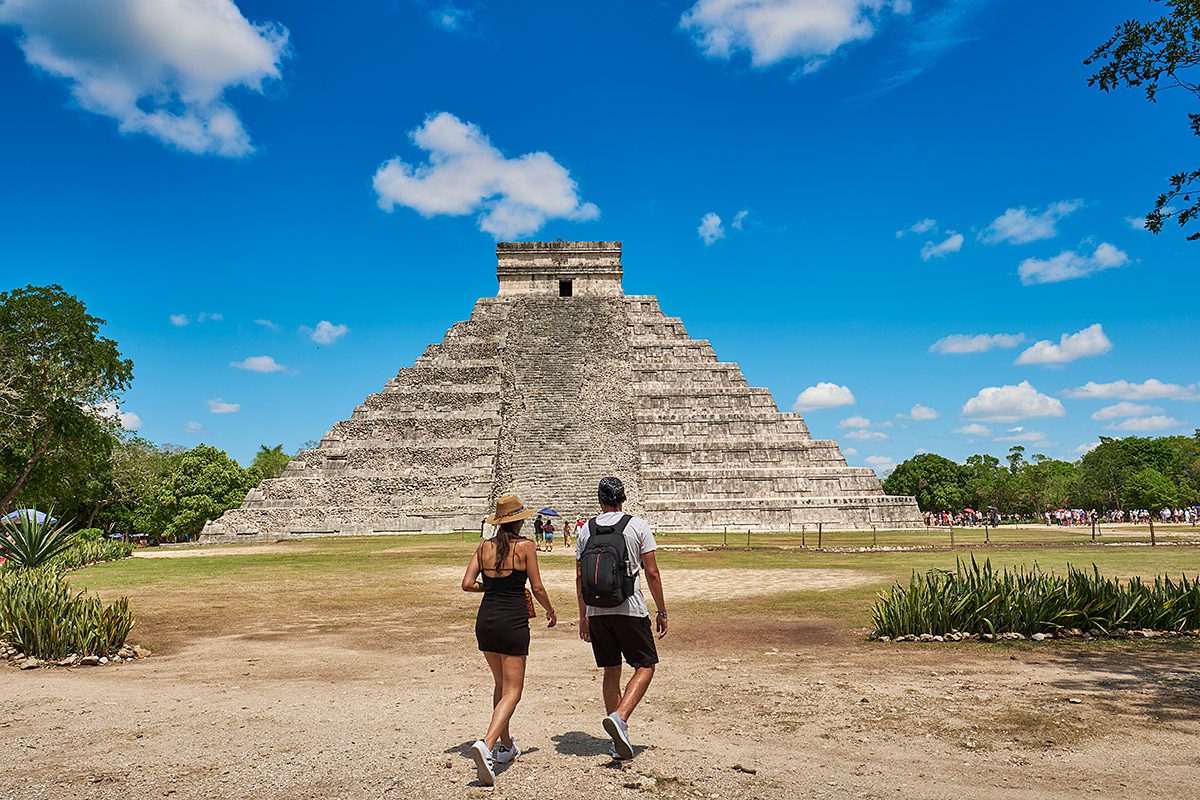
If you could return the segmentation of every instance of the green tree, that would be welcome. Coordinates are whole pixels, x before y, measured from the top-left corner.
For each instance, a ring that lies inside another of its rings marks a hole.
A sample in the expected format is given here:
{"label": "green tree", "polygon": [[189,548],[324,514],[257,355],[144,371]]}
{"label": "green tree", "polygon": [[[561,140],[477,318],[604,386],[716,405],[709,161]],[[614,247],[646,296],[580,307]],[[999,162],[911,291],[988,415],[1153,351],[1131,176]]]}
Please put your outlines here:
{"label": "green tree", "polygon": [[1008,478],[1009,474],[996,457],[986,454],[977,454],[968,458],[964,468],[967,478],[966,483],[969,501],[979,508],[985,509],[993,505],[1002,512],[1008,513],[1012,510],[1006,507]]}
{"label": "green tree", "polygon": [[967,475],[963,467],[950,460],[935,454],[928,453],[917,455],[899,464],[882,484],[885,492],[890,494],[914,496],[921,511],[953,511],[962,509],[967,502]]}
{"label": "green tree", "polygon": [[1154,517],[1160,511],[1176,502],[1177,493],[1175,484],[1167,477],[1153,467],[1147,467],[1140,470],[1130,478],[1125,488],[1124,495],[1125,502],[1132,508],[1146,509],[1149,513],[1151,543],[1154,544]]}
{"label": "green tree", "polygon": [[199,534],[205,522],[240,504],[253,482],[254,473],[241,467],[224,452],[208,445],[200,445],[190,450],[169,457],[162,477],[138,510],[134,520],[141,531],[175,540],[192,538]]}
{"label": "green tree", "polygon": [[0,397],[0,509],[7,509],[36,475],[39,469],[74,450],[82,437],[94,436],[97,425],[118,426],[114,413],[120,392],[127,387],[132,377],[132,362],[121,357],[115,342],[98,333],[104,320],[89,315],[84,304],[57,285],[0,292],[0,373],[5,377]]}
{"label": "green tree", "polygon": [[293,457],[283,452],[282,444],[270,447],[264,444],[260,448],[253,461],[250,468],[258,471],[259,476],[263,479],[270,479],[279,477],[291,461]]}
{"label": "green tree", "polygon": [[[1133,18],[1116,27],[1112,36],[1095,50],[1084,64],[1099,67],[1088,79],[1088,84],[1106,92],[1122,86],[1143,89],[1148,100],[1155,104],[1162,89],[1181,89],[1195,97],[1200,95],[1200,0],[1152,0],[1160,3],[1169,12],[1158,18],[1143,23]],[[1156,234],[1161,232],[1164,221],[1173,216],[1181,227],[1200,217],[1200,197],[1192,198],[1200,188],[1200,169],[1191,168],[1170,176],[1168,190],[1160,195],[1146,218],[1146,228]],[[1190,127],[1194,135],[1200,136],[1200,113],[1188,113]],[[1200,231],[1187,236],[1188,241],[1200,240]],[[1188,205],[1176,210],[1172,204],[1180,200]]]}
{"label": "green tree", "polygon": [[1026,467],[1028,502],[1033,512],[1039,516],[1048,511],[1065,507],[1074,507],[1078,498],[1078,488],[1079,484],[1077,470],[1073,464],[1039,455],[1035,455],[1032,463]]}

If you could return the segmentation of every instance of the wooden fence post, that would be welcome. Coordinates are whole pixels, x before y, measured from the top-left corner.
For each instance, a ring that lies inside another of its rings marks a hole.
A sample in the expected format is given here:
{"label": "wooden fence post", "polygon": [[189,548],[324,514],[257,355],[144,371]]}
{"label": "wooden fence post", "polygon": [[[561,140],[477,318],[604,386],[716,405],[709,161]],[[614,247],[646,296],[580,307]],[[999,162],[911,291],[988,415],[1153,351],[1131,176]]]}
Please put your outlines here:
{"label": "wooden fence post", "polygon": [[823,549],[823,522],[818,522],[818,549]]}
{"label": "wooden fence post", "polygon": [[723,546],[726,547],[728,546],[727,533],[727,524],[723,528]]}
{"label": "wooden fence post", "polygon": [[806,524],[802,523],[802,547],[806,548]]}

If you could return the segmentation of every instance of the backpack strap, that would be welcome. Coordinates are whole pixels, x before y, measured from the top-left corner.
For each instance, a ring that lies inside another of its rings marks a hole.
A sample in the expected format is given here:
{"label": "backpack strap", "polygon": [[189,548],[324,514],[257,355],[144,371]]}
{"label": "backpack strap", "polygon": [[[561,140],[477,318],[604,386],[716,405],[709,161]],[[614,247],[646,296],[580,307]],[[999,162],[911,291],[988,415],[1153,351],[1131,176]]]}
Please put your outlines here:
{"label": "backpack strap", "polygon": [[632,518],[630,514],[623,514],[622,518],[618,522],[615,527],[615,532],[623,535],[626,528]]}
{"label": "backpack strap", "polygon": [[594,536],[597,532],[597,522],[595,517],[593,517],[588,520],[588,528],[590,536]]}

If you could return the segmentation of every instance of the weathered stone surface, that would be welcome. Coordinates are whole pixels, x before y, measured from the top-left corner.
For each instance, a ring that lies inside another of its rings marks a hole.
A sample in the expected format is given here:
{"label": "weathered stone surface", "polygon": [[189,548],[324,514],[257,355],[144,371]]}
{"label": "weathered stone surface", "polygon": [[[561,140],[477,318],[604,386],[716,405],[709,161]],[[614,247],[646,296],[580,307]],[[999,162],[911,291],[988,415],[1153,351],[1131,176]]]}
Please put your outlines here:
{"label": "weathered stone surface", "polygon": [[814,439],[799,413],[780,413],[768,389],[749,387],[737,364],[719,361],[709,342],[690,338],[681,320],[663,314],[655,297],[623,295],[620,243],[614,242],[503,243],[497,246],[499,295],[478,300],[469,319],[452,326],[441,343],[433,345],[327,433],[317,449],[301,453],[279,477],[250,490],[243,505],[205,526],[201,541],[211,543],[319,534],[475,530],[496,496],[515,491],[532,507],[552,506],[569,515],[594,512],[596,483],[606,473],[623,477],[630,497],[627,509],[666,530],[788,530],[823,523],[831,529],[920,527],[920,518],[913,498],[885,496],[873,470],[848,466],[835,441]]}

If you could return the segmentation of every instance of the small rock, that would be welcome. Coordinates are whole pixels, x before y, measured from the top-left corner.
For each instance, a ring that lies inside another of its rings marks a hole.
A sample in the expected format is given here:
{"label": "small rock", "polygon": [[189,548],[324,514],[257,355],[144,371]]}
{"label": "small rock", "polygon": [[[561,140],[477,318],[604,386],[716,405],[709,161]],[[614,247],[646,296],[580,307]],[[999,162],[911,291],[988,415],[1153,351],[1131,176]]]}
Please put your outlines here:
{"label": "small rock", "polygon": [[1042,633],[1034,633],[1030,638],[1034,641],[1040,642],[1046,640],[1046,635]]}
{"label": "small rock", "polygon": [[109,663],[109,659],[105,656],[101,656],[99,659],[99,662],[101,665]]}
{"label": "small rock", "polygon": [[933,637],[932,635],[932,640],[936,642],[944,642],[945,638],[941,635],[934,635]]}
{"label": "small rock", "polygon": [[20,669],[25,670],[34,669],[40,667],[42,663],[39,659],[30,657],[24,660],[20,663]]}
{"label": "small rock", "polygon": [[57,665],[67,667],[75,665],[75,664],[79,656],[72,654],[56,662]]}
{"label": "small rock", "polygon": [[98,656],[92,655],[82,657],[79,661],[79,664],[83,666],[96,666],[100,664],[100,660]]}
{"label": "small rock", "polygon": [[746,774],[755,775],[757,772],[757,768],[747,767],[744,766],[739,763],[734,765],[732,769]]}
{"label": "small rock", "polygon": [[151,655],[151,651],[139,645],[134,644],[131,648],[135,656],[139,658],[143,658]]}
{"label": "small rock", "polygon": [[1081,704],[1082,700],[1078,698],[1069,698],[1068,702],[1072,704]]}
{"label": "small rock", "polygon": [[931,634],[923,633],[918,637],[919,641],[924,642],[928,642],[933,641],[933,637]]}

